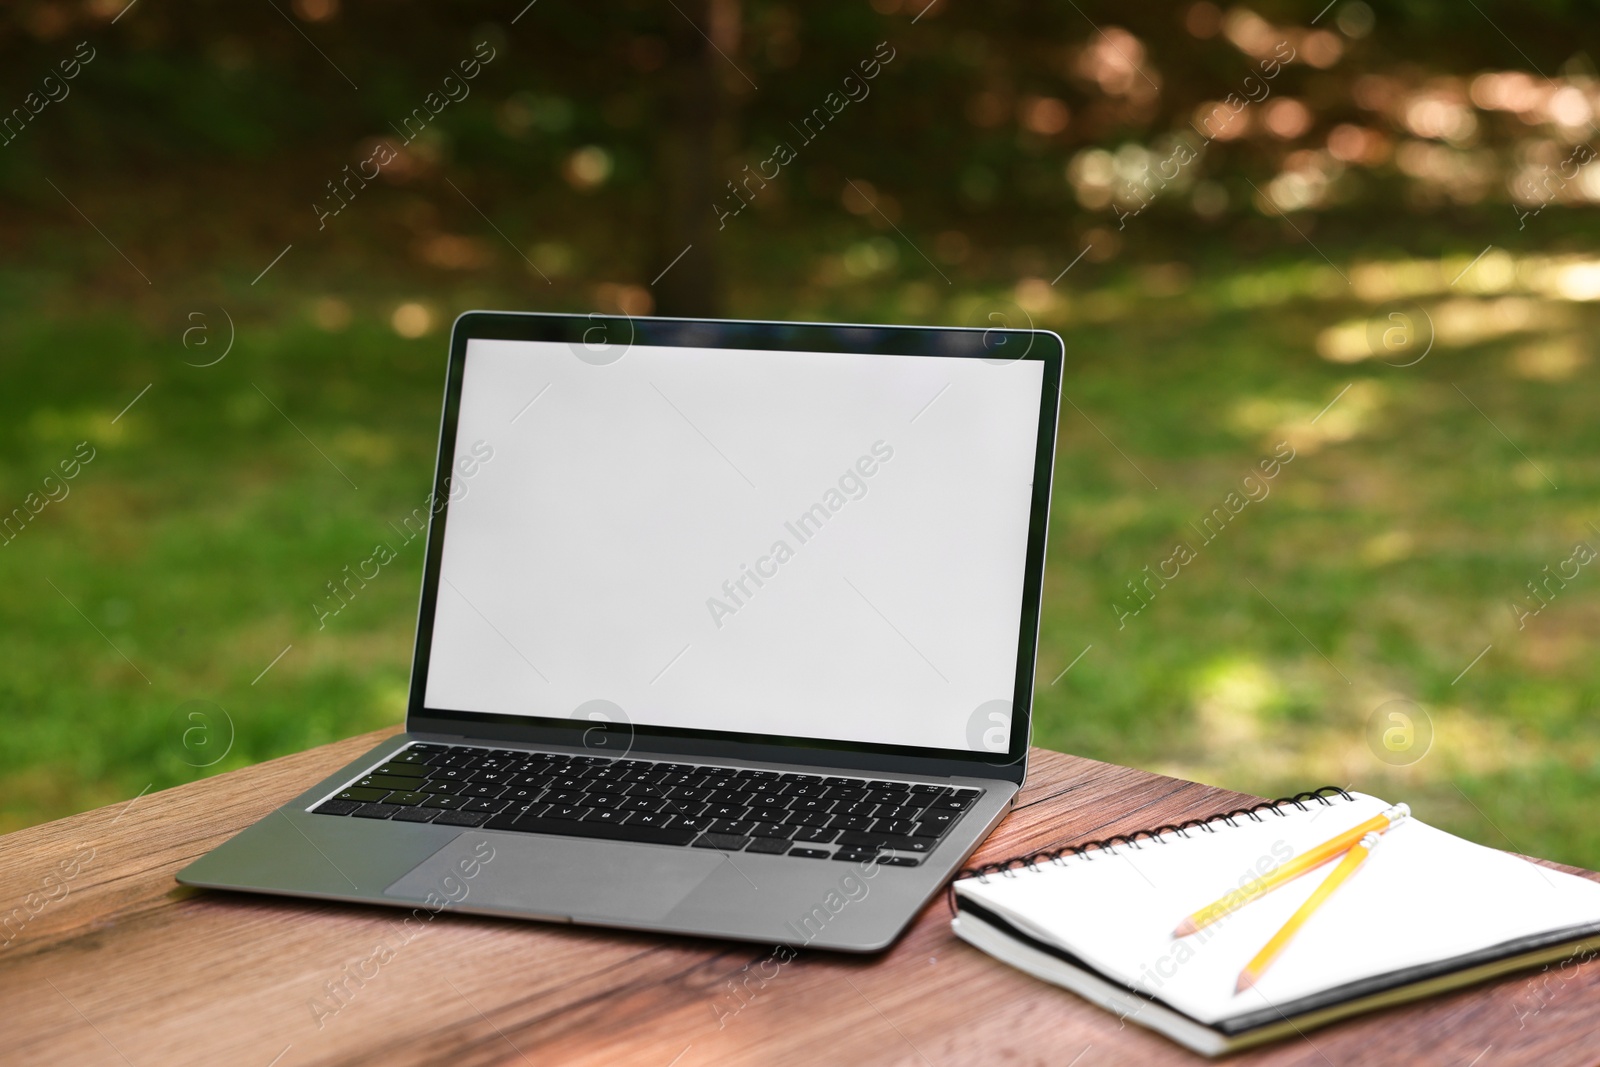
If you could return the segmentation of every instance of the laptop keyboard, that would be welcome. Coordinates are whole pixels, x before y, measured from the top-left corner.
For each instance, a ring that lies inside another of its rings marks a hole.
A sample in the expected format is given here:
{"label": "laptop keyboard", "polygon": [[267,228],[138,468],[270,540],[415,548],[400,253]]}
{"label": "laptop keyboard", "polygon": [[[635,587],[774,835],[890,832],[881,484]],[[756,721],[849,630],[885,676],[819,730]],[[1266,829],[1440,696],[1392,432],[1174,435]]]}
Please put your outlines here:
{"label": "laptop keyboard", "polygon": [[914,866],[933,849],[984,790],[916,783],[641,760],[418,743],[406,747],[313,809],[321,814],[792,856]]}

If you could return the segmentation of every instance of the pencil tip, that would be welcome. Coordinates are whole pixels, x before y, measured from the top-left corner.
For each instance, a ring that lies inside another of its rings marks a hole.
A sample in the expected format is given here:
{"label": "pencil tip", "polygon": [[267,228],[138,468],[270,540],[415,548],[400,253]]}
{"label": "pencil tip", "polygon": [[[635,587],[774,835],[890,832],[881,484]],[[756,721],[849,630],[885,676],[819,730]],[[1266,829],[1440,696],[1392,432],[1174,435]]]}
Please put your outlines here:
{"label": "pencil tip", "polygon": [[1172,934],[1173,938],[1181,938],[1193,933],[1197,930],[1197,927],[1191,918],[1185,918],[1175,929]]}
{"label": "pencil tip", "polygon": [[1255,983],[1255,978],[1250,972],[1246,971],[1240,974],[1236,987],[1236,995],[1252,988]]}

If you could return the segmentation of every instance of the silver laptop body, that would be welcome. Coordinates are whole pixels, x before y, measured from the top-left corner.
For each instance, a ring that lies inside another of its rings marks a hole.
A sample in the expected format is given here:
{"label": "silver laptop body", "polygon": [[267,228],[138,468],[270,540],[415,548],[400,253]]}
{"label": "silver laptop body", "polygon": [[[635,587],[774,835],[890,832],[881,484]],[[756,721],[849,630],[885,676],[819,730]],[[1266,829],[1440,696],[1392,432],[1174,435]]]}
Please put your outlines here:
{"label": "silver laptop body", "polygon": [[468,312],[454,323],[433,495],[378,550],[426,552],[406,729],[179,872],[184,885],[868,952],[887,947],[1009,810],[1025,774],[1063,346],[1050,332]]}

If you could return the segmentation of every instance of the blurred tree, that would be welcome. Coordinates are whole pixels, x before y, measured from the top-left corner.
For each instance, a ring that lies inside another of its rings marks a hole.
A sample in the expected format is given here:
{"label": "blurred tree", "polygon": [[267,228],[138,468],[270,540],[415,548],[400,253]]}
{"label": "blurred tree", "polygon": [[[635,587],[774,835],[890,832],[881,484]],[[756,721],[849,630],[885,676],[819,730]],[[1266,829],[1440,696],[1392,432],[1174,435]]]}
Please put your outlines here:
{"label": "blurred tree", "polygon": [[719,266],[711,205],[716,198],[727,135],[727,98],[718,67],[738,39],[739,0],[682,0],[677,5],[684,17],[668,24],[669,56],[652,173],[655,230],[650,255],[650,276],[662,276],[654,288],[656,314],[684,316],[717,315],[721,306]]}

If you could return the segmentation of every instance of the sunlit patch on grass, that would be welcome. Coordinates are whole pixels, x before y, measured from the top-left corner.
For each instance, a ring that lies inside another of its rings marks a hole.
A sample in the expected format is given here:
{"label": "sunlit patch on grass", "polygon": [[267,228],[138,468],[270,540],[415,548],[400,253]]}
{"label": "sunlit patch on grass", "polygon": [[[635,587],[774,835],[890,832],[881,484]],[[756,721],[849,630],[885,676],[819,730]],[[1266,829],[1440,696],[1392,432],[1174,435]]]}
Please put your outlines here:
{"label": "sunlit patch on grass", "polygon": [[[96,446],[113,448],[133,442],[138,438],[137,424],[139,420],[133,411],[128,411],[118,420],[119,409],[78,409],[62,411],[51,408],[41,408],[33,413],[27,422],[27,434],[36,443],[53,448],[62,448],[84,440],[90,441]],[[132,399],[137,390],[129,392],[128,400]]]}
{"label": "sunlit patch on grass", "polygon": [[1491,247],[1478,256],[1455,255],[1434,259],[1402,259],[1357,263],[1348,268],[1351,289],[1359,299],[1375,304],[1397,299],[1454,293],[1485,296],[1519,292],[1563,301],[1584,302],[1600,300],[1600,259],[1578,255],[1516,255]]}
{"label": "sunlit patch on grass", "polygon": [[1360,557],[1363,563],[1370,567],[1376,568],[1408,558],[1411,554],[1414,547],[1414,539],[1408,530],[1393,529],[1370,538],[1363,543],[1360,552]]}
{"label": "sunlit patch on grass", "polygon": [[1326,444],[1349,441],[1367,430],[1387,399],[1386,388],[1374,380],[1357,380],[1330,407],[1328,400],[1321,401],[1263,397],[1249,397],[1236,404],[1229,414],[1229,426],[1243,434],[1259,437],[1264,446],[1287,440],[1298,452],[1314,453]]}
{"label": "sunlit patch on grass", "polygon": [[1316,343],[1318,354],[1332,362],[1349,363],[1390,355],[1384,346],[1387,335],[1396,330],[1406,331],[1405,338],[1394,345],[1408,363],[1424,358],[1429,340],[1434,348],[1456,348],[1474,345],[1516,333],[1566,327],[1572,320],[1565,307],[1548,301],[1537,301],[1526,297],[1506,296],[1488,300],[1457,298],[1422,306],[1423,320],[1415,323],[1410,312],[1391,312],[1375,317],[1346,320],[1319,332]]}
{"label": "sunlit patch on grass", "polygon": [[1202,748],[1208,755],[1228,757],[1243,747],[1255,744],[1262,736],[1262,717],[1265,710],[1282,696],[1282,686],[1270,671],[1258,661],[1241,657],[1229,657],[1212,662],[1201,671],[1192,688],[1194,716]]}
{"label": "sunlit patch on grass", "polygon": [[396,454],[396,445],[392,435],[372,431],[357,427],[349,427],[340,431],[332,440],[333,447],[339,454],[376,465],[390,462]]}
{"label": "sunlit patch on grass", "polygon": [[1550,479],[1559,479],[1562,475],[1555,461],[1549,457],[1534,457],[1532,462],[1519,462],[1511,468],[1511,476],[1514,483],[1523,490],[1542,492],[1552,489]]}
{"label": "sunlit patch on grass", "polygon": [[1512,353],[1510,364],[1513,373],[1526,379],[1551,382],[1565,381],[1573,377],[1591,359],[1583,335],[1568,334],[1560,336],[1537,340],[1518,346]]}
{"label": "sunlit patch on grass", "polygon": [[1457,706],[1436,708],[1432,712],[1435,730],[1433,751],[1419,765],[1427,779],[1448,781],[1464,774],[1478,775],[1496,773],[1533,762],[1537,757],[1536,747],[1520,732],[1501,720]]}

